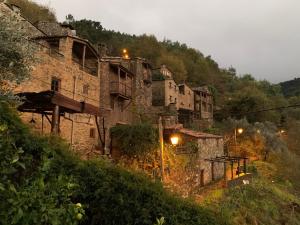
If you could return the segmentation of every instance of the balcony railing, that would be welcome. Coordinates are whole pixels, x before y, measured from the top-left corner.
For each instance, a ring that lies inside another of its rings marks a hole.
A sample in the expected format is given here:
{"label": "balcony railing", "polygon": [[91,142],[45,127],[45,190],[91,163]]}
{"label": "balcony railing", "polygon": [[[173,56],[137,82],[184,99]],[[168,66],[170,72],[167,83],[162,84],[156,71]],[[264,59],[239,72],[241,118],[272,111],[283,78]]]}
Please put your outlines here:
{"label": "balcony railing", "polygon": [[115,81],[111,81],[113,82],[110,82],[110,93],[114,95],[117,95],[124,98],[129,99],[132,97],[132,90],[131,86],[128,85],[122,82]]}

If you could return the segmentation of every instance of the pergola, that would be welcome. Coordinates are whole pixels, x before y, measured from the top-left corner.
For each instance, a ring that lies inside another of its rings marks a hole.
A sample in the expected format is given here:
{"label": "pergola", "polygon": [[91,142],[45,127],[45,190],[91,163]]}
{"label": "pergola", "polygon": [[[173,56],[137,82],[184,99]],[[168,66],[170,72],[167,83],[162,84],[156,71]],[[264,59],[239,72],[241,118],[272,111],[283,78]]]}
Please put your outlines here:
{"label": "pergola", "polygon": [[[18,110],[22,112],[28,112],[40,114],[42,115],[42,131],[44,126],[44,118],[45,116],[51,125],[51,132],[58,135],[60,128],[60,116],[67,112],[71,114],[76,113],[83,113],[93,115],[96,117],[100,115],[100,111],[98,107],[92,105],[84,102],[80,102],[63,95],[57,92],[53,91],[44,91],[39,93],[31,92],[27,92],[18,94],[21,98],[25,98],[23,104],[18,107]],[[52,115],[51,120],[47,115]]]}
{"label": "pergola", "polygon": [[213,182],[215,180],[214,173],[214,164],[217,163],[223,163],[224,165],[224,180],[227,181],[227,173],[226,175],[227,167],[227,163],[230,163],[231,169],[231,179],[235,178],[234,177],[233,170],[233,165],[234,163],[238,163],[238,166],[237,175],[240,176],[240,166],[241,160],[243,163],[243,173],[246,174],[247,172],[247,157],[233,156],[225,155],[223,156],[218,156],[214,158],[206,159],[204,160],[211,162],[211,168],[212,178]]}

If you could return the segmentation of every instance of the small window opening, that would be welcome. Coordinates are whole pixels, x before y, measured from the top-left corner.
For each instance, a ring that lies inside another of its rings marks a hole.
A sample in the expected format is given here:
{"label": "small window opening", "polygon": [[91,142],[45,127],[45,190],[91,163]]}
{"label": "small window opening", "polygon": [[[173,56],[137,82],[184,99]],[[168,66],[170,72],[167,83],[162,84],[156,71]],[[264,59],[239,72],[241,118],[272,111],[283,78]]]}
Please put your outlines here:
{"label": "small window opening", "polygon": [[61,80],[54,77],[53,77],[51,81],[51,90],[54,91],[59,92],[60,90],[61,84]]}
{"label": "small window opening", "polygon": [[96,132],[95,128],[90,128],[90,138],[95,138],[96,134]]}

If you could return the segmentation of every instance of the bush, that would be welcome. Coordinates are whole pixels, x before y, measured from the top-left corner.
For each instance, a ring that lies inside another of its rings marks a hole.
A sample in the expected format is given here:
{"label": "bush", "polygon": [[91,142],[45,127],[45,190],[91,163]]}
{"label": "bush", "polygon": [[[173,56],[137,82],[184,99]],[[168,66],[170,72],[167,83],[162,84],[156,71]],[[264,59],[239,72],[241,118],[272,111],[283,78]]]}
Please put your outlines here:
{"label": "bush", "polygon": [[111,131],[112,138],[116,141],[117,147],[125,154],[129,156],[140,155],[145,155],[155,150],[158,146],[158,131],[150,124],[144,123],[133,125],[119,125],[112,128]]}
{"label": "bush", "polygon": [[91,225],[98,224],[107,225],[116,224],[120,225],[133,224],[145,225],[154,224],[157,218],[165,217],[165,224],[188,224],[192,225],[209,224],[224,224],[211,211],[166,193],[160,183],[152,183],[140,174],[133,174],[102,160],[83,161],[67,150],[65,144],[57,138],[52,137],[48,138],[34,135],[22,124],[17,115],[8,105],[0,103],[0,155],[1,159],[0,170],[0,225],[15,224],[29,225],[40,224],[65,224],[69,225],[82,224]]}

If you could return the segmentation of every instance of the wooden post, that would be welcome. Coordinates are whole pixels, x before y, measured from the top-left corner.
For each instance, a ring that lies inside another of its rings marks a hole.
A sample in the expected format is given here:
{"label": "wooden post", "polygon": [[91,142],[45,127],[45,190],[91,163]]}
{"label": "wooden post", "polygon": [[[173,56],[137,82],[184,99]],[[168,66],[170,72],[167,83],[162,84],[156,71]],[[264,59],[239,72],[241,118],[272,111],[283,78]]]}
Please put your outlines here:
{"label": "wooden post", "polygon": [[238,159],[238,176],[239,178],[240,170],[240,159]]}
{"label": "wooden post", "polygon": [[42,135],[44,132],[44,114],[42,112]]}
{"label": "wooden post", "polygon": [[211,165],[211,169],[212,181],[216,180],[215,179],[214,172],[214,163],[212,160]]}
{"label": "wooden post", "polygon": [[161,181],[164,182],[164,147],[163,134],[163,130],[162,119],[160,115],[158,122],[159,134],[160,151],[160,161],[161,177]]}
{"label": "wooden post", "polygon": [[51,131],[52,134],[58,134],[59,132],[59,116],[60,118],[59,106],[57,105],[55,105],[52,116]]}
{"label": "wooden post", "polygon": [[83,50],[82,64],[82,67],[84,70],[85,64],[86,50],[86,45],[84,45]]}
{"label": "wooden post", "polygon": [[231,161],[231,178],[233,181],[233,175],[234,177],[233,172],[233,161]]}
{"label": "wooden post", "polygon": [[246,162],[246,158],[243,159],[244,169],[244,175],[245,173],[246,175],[247,171],[246,165],[247,167]]}
{"label": "wooden post", "polygon": [[120,80],[120,67],[118,67],[118,79],[117,88],[118,94],[123,92],[122,91],[121,89],[120,91],[120,85],[121,87]]}
{"label": "wooden post", "polygon": [[227,186],[227,165],[226,164],[228,163],[224,162],[224,178],[225,186]]}

